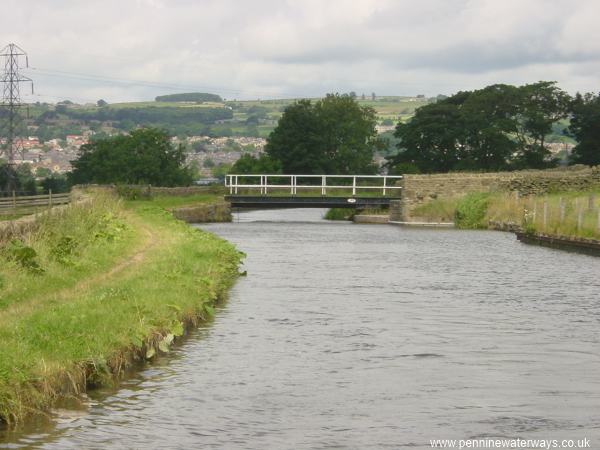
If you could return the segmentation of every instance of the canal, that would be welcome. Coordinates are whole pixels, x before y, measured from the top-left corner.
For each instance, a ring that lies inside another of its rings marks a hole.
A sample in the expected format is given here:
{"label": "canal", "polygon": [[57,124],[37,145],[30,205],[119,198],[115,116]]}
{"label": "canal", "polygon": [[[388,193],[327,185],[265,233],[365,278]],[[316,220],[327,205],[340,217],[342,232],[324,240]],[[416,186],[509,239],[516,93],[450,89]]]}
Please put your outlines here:
{"label": "canal", "polygon": [[200,226],[235,243],[247,256],[244,269],[249,273],[238,281],[210,324],[200,328],[170,354],[132,375],[117,388],[92,391],[78,408],[63,408],[17,432],[2,434],[3,448],[88,449],[156,448],[299,449],[430,449],[430,439],[522,438],[527,439],[591,439],[592,448],[600,448],[600,258],[519,244],[512,234],[498,232],[412,229],[383,225],[358,225],[321,221],[322,210],[249,211],[238,215],[233,223]]}

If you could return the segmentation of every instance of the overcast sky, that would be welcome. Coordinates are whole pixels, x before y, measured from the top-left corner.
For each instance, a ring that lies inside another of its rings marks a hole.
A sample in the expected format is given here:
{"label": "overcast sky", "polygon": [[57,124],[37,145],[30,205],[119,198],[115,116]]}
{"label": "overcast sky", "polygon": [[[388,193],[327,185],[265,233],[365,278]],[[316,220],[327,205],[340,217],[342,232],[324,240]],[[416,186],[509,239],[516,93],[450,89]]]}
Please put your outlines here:
{"label": "overcast sky", "polygon": [[191,91],[213,92],[229,99],[321,96],[328,92],[350,92],[384,95],[450,94],[462,89],[476,89],[492,83],[524,84],[541,80],[555,80],[567,91],[600,91],[600,0],[587,0],[237,0],[3,0],[0,21],[0,44],[16,43],[28,52],[31,69],[24,72],[35,80],[36,95],[26,99],[54,102],[67,97],[77,102],[149,100],[160,94]]}

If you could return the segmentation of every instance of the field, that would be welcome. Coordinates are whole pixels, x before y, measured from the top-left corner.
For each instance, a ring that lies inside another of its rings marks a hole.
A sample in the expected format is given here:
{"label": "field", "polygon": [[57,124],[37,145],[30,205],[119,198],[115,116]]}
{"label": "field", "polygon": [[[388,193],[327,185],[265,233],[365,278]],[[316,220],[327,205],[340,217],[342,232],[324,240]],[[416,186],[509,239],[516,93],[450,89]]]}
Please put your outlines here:
{"label": "field", "polygon": [[[28,109],[28,125],[36,126],[41,125],[38,135],[43,141],[56,138],[63,139],[69,134],[82,134],[86,129],[101,130],[111,133],[127,131],[137,126],[154,126],[167,129],[173,136],[185,136],[208,135],[216,137],[245,136],[266,138],[274,129],[285,108],[299,99],[278,99],[274,100],[253,100],[213,102],[167,102],[147,101],[115,103],[100,107],[95,104],[62,104],[58,105],[40,104],[31,105]],[[357,102],[362,106],[375,108],[378,125],[392,127],[399,121],[405,121],[413,115],[416,108],[428,103],[427,98],[389,96],[375,98],[377,100],[357,98]]]}

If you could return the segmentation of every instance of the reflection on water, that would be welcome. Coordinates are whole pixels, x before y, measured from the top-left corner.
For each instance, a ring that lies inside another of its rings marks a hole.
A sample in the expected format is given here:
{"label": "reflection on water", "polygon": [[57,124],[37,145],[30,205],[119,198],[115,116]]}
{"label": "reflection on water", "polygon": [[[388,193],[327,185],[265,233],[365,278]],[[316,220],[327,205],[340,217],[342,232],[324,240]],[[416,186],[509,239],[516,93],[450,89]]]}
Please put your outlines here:
{"label": "reflection on water", "polygon": [[[116,390],[94,391],[78,411],[61,410],[54,420],[34,424],[26,432],[3,437],[9,447],[118,449],[123,448],[430,448],[429,439],[498,437],[592,439],[592,448],[600,446],[600,350],[599,341],[600,303],[598,299],[600,259],[519,244],[511,234],[344,224],[319,221],[322,211],[296,210],[290,211],[257,211],[240,214],[240,222],[201,226],[237,244],[247,255],[248,276],[239,280],[212,324],[200,329],[171,355],[135,374]],[[303,223],[281,222],[286,217],[302,218]]]}

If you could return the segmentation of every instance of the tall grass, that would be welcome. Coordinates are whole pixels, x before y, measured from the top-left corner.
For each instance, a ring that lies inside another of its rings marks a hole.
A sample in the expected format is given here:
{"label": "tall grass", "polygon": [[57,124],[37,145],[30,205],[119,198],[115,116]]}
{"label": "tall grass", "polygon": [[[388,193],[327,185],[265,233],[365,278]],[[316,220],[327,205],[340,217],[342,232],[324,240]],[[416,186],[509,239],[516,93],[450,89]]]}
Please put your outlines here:
{"label": "tall grass", "polygon": [[489,194],[485,193],[470,193],[457,202],[454,217],[455,226],[459,228],[472,229],[487,228],[486,214],[489,202]]}
{"label": "tall grass", "polygon": [[600,191],[582,191],[578,192],[561,192],[544,195],[520,196],[515,193],[482,193],[468,194],[461,198],[435,199],[416,207],[412,212],[413,216],[437,222],[442,217],[453,217],[456,225],[462,228],[486,228],[491,222],[515,225],[527,231],[567,237],[576,237],[600,239]]}
{"label": "tall grass", "polygon": [[[0,295],[0,312],[9,305],[33,298],[40,299],[108,268],[121,256],[138,243],[140,238],[139,233],[127,224],[120,201],[107,193],[97,193],[92,200],[71,204],[62,209],[38,217],[34,231],[6,242],[0,243],[0,257],[3,261],[0,273],[4,281]],[[19,254],[29,253],[25,259],[19,258]]]}
{"label": "tall grass", "polygon": [[433,199],[425,203],[419,205],[413,209],[412,214],[413,216],[425,221],[434,223],[447,222],[451,222],[454,220],[454,216],[459,198],[446,198],[442,199]]}
{"label": "tall grass", "polygon": [[[241,256],[232,245],[210,234],[194,229],[175,219],[162,208],[148,201],[129,202],[127,208],[114,198],[99,196],[88,204],[74,205],[62,213],[44,218],[36,232],[16,242],[6,243],[1,252],[2,299],[0,303],[0,418],[12,422],[18,421],[31,412],[45,409],[62,395],[79,392],[91,385],[110,383],[131,361],[149,358],[160,352],[168,352],[171,344],[190,325],[213,315],[212,305],[234,280]],[[40,270],[30,264],[32,259]]]}
{"label": "tall grass", "polygon": [[517,224],[527,231],[569,237],[600,238],[600,192],[572,192],[554,193],[549,195],[520,197],[514,193],[508,194],[496,194],[490,203],[487,213],[488,220],[499,222],[511,222]]}

